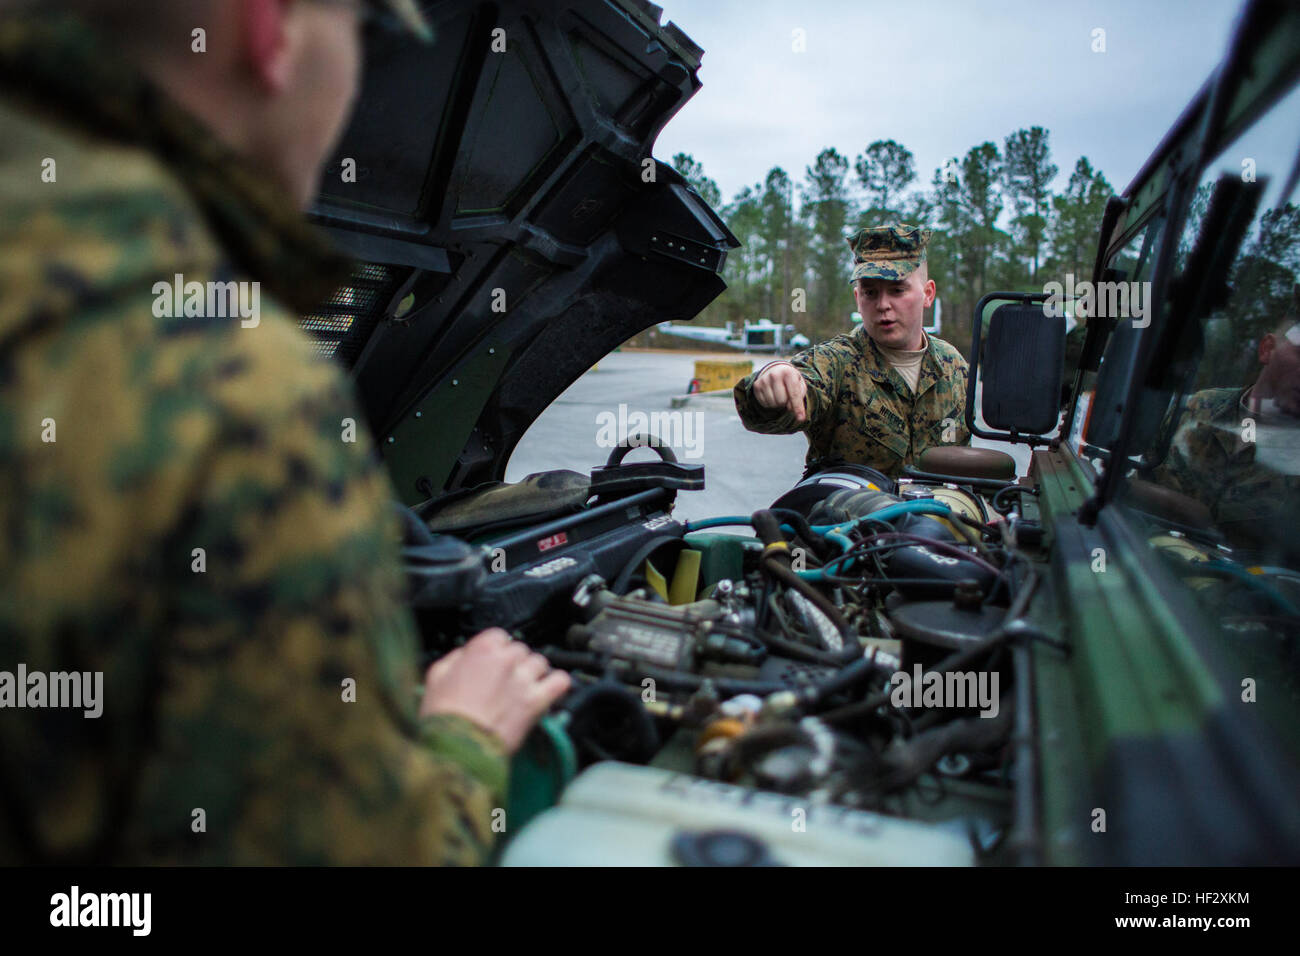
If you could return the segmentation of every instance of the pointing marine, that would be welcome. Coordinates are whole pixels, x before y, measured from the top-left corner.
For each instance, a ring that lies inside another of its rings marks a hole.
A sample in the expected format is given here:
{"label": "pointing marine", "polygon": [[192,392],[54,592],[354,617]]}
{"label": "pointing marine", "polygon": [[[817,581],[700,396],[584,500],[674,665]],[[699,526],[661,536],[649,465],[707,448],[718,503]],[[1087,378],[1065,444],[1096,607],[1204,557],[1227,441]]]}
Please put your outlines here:
{"label": "pointing marine", "polygon": [[935,301],[936,283],[929,278],[925,252],[931,231],[902,223],[861,229],[847,240],[854,260],[850,279],[862,322],[858,328],[816,345],[787,361],[773,362],[736,384],[733,396],[743,424],[750,430],[773,435],[803,431],[808,438],[807,474],[840,461],[867,465],[895,479],[930,446],[970,444],[964,418],[968,364],[953,346],[923,331],[923,311]]}

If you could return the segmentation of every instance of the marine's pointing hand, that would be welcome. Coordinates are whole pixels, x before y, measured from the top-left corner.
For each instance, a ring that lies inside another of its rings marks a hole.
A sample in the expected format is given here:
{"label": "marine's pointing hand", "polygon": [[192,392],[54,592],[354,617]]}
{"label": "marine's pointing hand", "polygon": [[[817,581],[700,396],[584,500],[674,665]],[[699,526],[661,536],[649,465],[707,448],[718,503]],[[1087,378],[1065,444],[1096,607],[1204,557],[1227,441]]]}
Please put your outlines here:
{"label": "marine's pointing hand", "polygon": [[784,408],[794,415],[796,421],[801,424],[807,420],[806,402],[807,386],[802,374],[791,364],[782,362],[770,365],[760,373],[753,386],[753,393],[759,404],[767,408]]}

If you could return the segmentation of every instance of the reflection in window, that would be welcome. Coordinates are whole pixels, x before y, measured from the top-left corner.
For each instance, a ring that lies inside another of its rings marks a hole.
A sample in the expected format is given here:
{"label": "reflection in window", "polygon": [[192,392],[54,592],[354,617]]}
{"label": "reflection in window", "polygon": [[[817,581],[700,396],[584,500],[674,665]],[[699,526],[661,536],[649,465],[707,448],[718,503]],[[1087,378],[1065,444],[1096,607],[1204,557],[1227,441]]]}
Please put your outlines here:
{"label": "reflection in window", "polygon": [[[1300,158],[1300,89],[1283,99],[1206,169],[1177,240],[1174,289],[1195,286],[1203,291],[1191,312],[1166,317],[1178,334],[1141,392],[1134,419],[1148,424],[1131,450],[1142,455],[1140,465],[1126,478],[1120,500],[1145,526],[1154,555],[1184,583],[1245,675],[1274,674],[1274,700],[1300,707],[1300,205],[1293,173]],[[1205,229],[1217,191],[1251,216],[1249,227],[1235,249]],[[1193,275],[1199,249],[1213,250],[1205,274]]]}
{"label": "reflection in window", "polygon": [[[1300,143],[1300,90],[1281,102],[1208,168],[1195,193],[1178,242],[1178,260],[1186,268],[1196,243],[1213,244],[1219,237],[1205,235],[1204,224],[1216,183],[1224,176],[1242,177],[1243,164],[1253,170],[1259,194],[1253,221],[1233,257],[1221,266],[1222,283],[1209,276],[1211,305],[1199,322],[1187,322],[1171,359],[1163,389],[1144,392],[1144,403],[1165,403],[1164,424],[1154,444],[1155,458],[1140,477],[1189,500],[1182,501],[1138,485],[1138,498],[1160,497],[1194,528],[1216,532],[1222,545],[1252,551],[1274,550],[1277,534],[1300,518],[1300,298],[1300,213],[1289,181]],[[1180,272],[1179,284],[1205,279]]]}

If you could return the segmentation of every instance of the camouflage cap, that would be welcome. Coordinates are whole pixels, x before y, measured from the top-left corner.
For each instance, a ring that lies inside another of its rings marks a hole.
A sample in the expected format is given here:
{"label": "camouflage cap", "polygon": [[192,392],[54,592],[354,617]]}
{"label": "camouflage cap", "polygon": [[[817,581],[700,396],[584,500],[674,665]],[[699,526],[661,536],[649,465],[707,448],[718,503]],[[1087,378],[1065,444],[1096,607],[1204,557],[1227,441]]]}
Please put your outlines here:
{"label": "camouflage cap", "polygon": [[847,239],[855,260],[850,282],[855,282],[861,278],[902,279],[916,270],[926,257],[926,247],[931,235],[930,230],[901,223],[861,229]]}
{"label": "camouflage cap", "polygon": [[433,32],[419,5],[418,0],[364,0],[366,5],[381,15],[391,18],[404,31],[413,35],[424,43],[432,42]]}

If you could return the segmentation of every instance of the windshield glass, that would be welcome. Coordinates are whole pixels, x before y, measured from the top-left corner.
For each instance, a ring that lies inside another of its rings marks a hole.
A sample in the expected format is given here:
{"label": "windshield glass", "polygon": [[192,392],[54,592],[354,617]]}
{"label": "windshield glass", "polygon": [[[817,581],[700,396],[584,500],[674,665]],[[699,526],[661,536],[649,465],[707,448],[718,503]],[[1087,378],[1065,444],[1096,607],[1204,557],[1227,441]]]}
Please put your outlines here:
{"label": "windshield glass", "polygon": [[[1300,434],[1300,212],[1297,206],[1297,162],[1300,157],[1300,92],[1298,88],[1281,100],[1210,164],[1201,178],[1177,242],[1174,289],[1201,289],[1192,311],[1169,319],[1182,325],[1175,342],[1158,354],[1154,371],[1133,412],[1139,435],[1129,449],[1139,456],[1120,489],[1121,504],[1142,522],[1156,557],[1173,569],[1238,659],[1246,654],[1262,669],[1282,667],[1280,685],[1293,705],[1300,702]],[[1232,241],[1233,226],[1208,236],[1216,187],[1241,210],[1239,222],[1250,221],[1239,244]],[[1198,250],[1217,246],[1219,256],[1198,256]]]}

